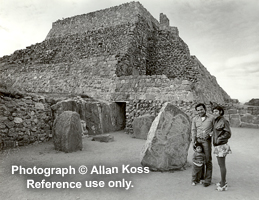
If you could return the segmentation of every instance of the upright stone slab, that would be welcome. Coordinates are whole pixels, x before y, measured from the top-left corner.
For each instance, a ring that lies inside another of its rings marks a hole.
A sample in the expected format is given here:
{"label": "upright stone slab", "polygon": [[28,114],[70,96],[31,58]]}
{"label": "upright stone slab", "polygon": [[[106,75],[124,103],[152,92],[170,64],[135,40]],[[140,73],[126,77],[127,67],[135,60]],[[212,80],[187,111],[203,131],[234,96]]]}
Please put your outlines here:
{"label": "upright stone slab", "polygon": [[133,137],[140,139],[147,139],[147,136],[153,121],[156,118],[152,115],[146,114],[148,115],[145,115],[135,118],[132,124],[133,130]]}
{"label": "upright stone slab", "polygon": [[142,150],[141,155],[141,164],[144,166],[148,166],[151,170],[166,171],[183,168],[182,167],[186,164],[187,160],[188,151],[191,139],[191,122],[189,118],[186,114],[170,103],[166,102],[163,106],[160,112],[153,122],[151,126],[149,131],[147,140]]}
{"label": "upright stone slab", "polygon": [[66,153],[75,151],[82,150],[82,130],[80,117],[78,113],[77,112],[69,111],[65,111],[62,113],[55,119],[53,127],[53,140],[55,149],[57,150],[66,152]]}

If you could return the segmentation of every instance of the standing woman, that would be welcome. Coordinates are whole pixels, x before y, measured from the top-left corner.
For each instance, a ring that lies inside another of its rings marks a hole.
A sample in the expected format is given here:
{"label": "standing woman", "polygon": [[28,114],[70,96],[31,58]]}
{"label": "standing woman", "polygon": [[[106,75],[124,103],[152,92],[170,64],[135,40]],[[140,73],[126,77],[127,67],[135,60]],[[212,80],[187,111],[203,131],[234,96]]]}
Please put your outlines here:
{"label": "standing woman", "polygon": [[221,181],[215,185],[217,185],[217,190],[219,191],[223,191],[227,190],[226,173],[226,171],[227,173],[225,161],[226,163],[226,155],[230,153],[231,153],[230,146],[226,143],[228,143],[228,140],[231,136],[231,132],[229,122],[223,117],[224,113],[223,107],[217,106],[213,108],[213,114],[215,118],[213,122],[213,144],[215,148],[214,150],[214,154],[216,154],[217,159],[220,169],[221,177]]}

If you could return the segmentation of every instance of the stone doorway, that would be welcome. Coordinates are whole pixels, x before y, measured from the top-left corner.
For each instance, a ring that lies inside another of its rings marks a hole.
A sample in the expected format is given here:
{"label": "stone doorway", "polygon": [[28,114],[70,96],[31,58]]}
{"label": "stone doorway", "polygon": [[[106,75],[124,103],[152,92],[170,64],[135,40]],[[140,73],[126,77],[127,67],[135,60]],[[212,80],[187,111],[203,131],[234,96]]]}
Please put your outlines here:
{"label": "stone doorway", "polygon": [[118,119],[118,121],[120,125],[119,128],[120,126],[120,130],[124,130],[126,126],[126,102],[114,102],[118,105],[119,111],[119,117],[122,119]]}

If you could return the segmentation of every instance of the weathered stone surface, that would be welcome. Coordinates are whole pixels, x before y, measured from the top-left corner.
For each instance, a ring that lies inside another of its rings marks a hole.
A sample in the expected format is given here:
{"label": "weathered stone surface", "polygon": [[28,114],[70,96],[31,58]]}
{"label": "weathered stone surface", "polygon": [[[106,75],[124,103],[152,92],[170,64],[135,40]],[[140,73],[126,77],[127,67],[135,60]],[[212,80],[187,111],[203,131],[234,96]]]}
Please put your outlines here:
{"label": "weathered stone surface", "polygon": [[258,116],[254,118],[254,124],[255,124],[259,125],[259,116]]}
{"label": "weathered stone surface", "polygon": [[84,136],[88,134],[88,130],[86,128],[86,122],[83,120],[81,120],[82,136]]}
{"label": "weathered stone surface", "polygon": [[237,109],[230,109],[229,111],[228,109],[228,114],[237,114]]}
{"label": "weathered stone surface", "polygon": [[147,114],[136,118],[135,118],[132,124],[133,128],[133,137],[140,139],[147,139],[147,136],[153,121],[154,121],[155,117],[155,116]]}
{"label": "weathered stone surface", "polygon": [[101,135],[93,136],[92,141],[106,142],[110,142],[114,141],[114,136],[113,136],[109,134],[103,134]]}
{"label": "weathered stone surface", "polygon": [[238,117],[231,117],[229,121],[232,127],[239,127],[240,125],[240,118]]}
{"label": "weathered stone surface", "polygon": [[81,122],[79,114],[75,112],[69,111],[65,111],[62,113],[55,119],[53,127],[53,140],[55,149],[57,150],[66,152],[66,153],[75,151],[82,150],[82,133]]}
{"label": "weathered stone surface", "polygon": [[247,114],[241,117],[241,122],[248,123],[253,123],[254,120],[254,116],[249,114]]}
{"label": "weathered stone surface", "polygon": [[256,99],[252,99],[248,102],[244,104],[248,105],[259,106],[259,99],[258,98]]}
{"label": "weathered stone surface", "polygon": [[40,110],[44,110],[44,105],[41,103],[35,103],[35,108]]}
{"label": "weathered stone surface", "polygon": [[54,116],[55,118],[64,111],[74,111],[80,114],[80,119],[85,121],[85,131],[87,131],[89,135],[96,135],[124,129],[125,125],[125,105],[123,104],[120,105],[116,103],[102,102],[85,101],[84,99],[70,99],[61,101],[51,107],[54,112]]}
{"label": "weathered stone surface", "polygon": [[143,149],[141,153],[141,163],[143,166],[147,166],[152,170],[167,171],[181,168],[186,164],[187,160],[188,151],[191,139],[191,122],[188,116],[176,107],[171,104],[172,103],[165,103],[160,112],[153,122],[149,132],[147,140]]}
{"label": "weathered stone surface", "polygon": [[246,122],[241,122],[240,127],[249,128],[259,128],[259,125],[255,124],[245,123]]}
{"label": "weathered stone surface", "polygon": [[2,142],[2,138],[0,134],[0,150],[2,150],[3,145]]}
{"label": "weathered stone surface", "polygon": [[100,117],[102,125],[103,133],[107,133],[115,131],[123,130],[125,127],[125,110],[126,105],[125,103],[121,103],[101,102],[100,105]]}
{"label": "weathered stone surface", "polygon": [[14,123],[18,124],[23,122],[22,118],[16,117],[14,119]]}

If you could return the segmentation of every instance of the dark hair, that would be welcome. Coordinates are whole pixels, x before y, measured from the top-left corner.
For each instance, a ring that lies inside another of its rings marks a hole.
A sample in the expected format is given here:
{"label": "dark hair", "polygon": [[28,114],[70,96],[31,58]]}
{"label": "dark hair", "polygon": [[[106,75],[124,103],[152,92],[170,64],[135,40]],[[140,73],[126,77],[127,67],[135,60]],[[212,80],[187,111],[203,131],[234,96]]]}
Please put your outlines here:
{"label": "dark hair", "polygon": [[197,108],[201,106],[203,107],[206,112],[206,108],[205,104],[201,103],[200,103],[195,106],[195,110],[197,111]]}
{"label": "dark hair", "polygon": [[212,111],[217,110],[219,111],[221,116],[225,115],[224,114],[224,109],[220,106],[217,106],[213,107]]}
{"label": "dark hair", "polygon": [[198,146],[201,147],[202,151],[203,152],[204,152],[203,149],[203,147],[201,143],[197,142],[196,142],[193,148],[194,148],[195,151]]}

